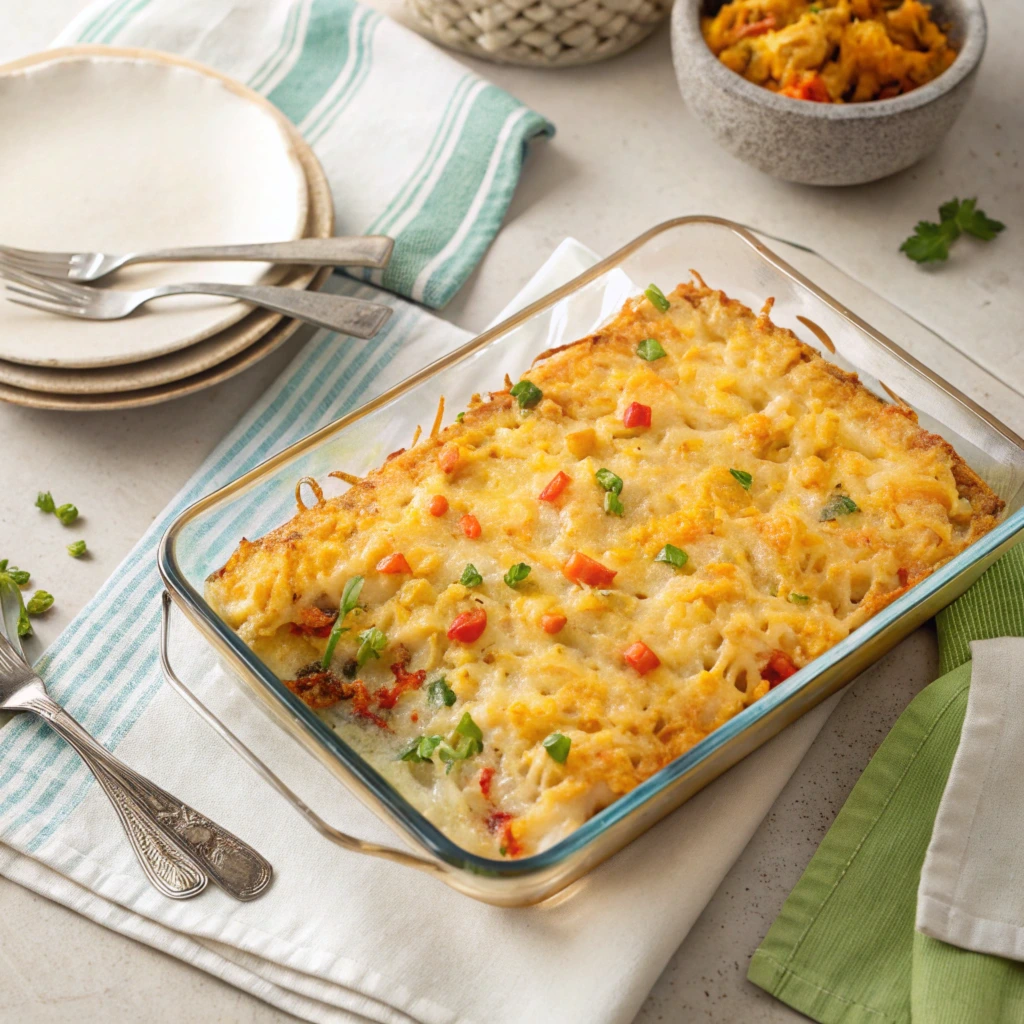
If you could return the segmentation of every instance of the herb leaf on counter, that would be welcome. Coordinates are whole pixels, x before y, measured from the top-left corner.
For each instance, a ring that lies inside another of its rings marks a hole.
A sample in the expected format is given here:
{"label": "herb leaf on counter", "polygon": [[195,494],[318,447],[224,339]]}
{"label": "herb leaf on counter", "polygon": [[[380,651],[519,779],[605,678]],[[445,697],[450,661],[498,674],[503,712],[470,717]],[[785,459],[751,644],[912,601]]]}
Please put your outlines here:
{"label": "herb leaf on counter", "polygon": [[955,198],[939,206],[940,223],[921,221],[916,225],[915,233],[904,241],[900,248],[910,259],[920,263],[944,261],[948,259],[950,246],[959,238],[962,231],[983,241],[991,241],[1006,225],[991,218],[976,208],[977,198],[962,200]]}

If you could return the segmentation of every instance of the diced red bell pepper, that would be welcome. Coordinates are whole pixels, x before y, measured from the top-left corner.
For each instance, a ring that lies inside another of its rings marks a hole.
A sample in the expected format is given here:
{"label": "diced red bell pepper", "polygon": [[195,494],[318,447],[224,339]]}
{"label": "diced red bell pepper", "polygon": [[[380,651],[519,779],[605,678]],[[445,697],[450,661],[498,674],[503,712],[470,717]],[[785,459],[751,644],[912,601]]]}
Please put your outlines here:
{"label": "diced red bell pepper", "polygon": [[557,634],[563,629],[567,622],[566,615],[559,613],[550,612],[542,615],[541,620],[542,629],[549,634]]}
{"label": "diced red bell pepper", "polygon": [[551,502],[557,499],[562,493],[571,481],[571,479],[566,473],[559,471],[544,488],[537,498],[542,501]]}
{"label": "diced red bell pepper", "polygon": [[623,418],[623,423],[626,428],[636,428],[638,427],[647,428],[651,426],[652,418],[652,407],[636,402],[632,402],[625,411]]}
{"label": "diced red bell pepper", "polygon": [[487,627],[487,615],[485,610],[481,608],[474,608],[469,611],[461,613],[453,620],[447,632],[448,639],[465,643],[472,643],[479,639]]}
{"label": "diced red bell pepper", "polygon": [[774,14],[768,14],[766,17],[760,20],[743,26],[735,32],[735,39],[753,37],[764,34],[776,28],[776,20]]}
{"label": "diced red bell pepper", "polygon": [[656,654],[642,641],[635,641],[623,654],[624,660],[642,676],[656,668],[661,664]]}
{"label": "diced red bell pepper", "polygon": [[587,585],[593,587],[607,587],[611,584],[617,572],[609,569],[593,559],[575,550],[562,568],[563,573],[570,581]]}
{"label": "diced red bell pepper", "polygon": [[380,560],[376,566],[376,570],[383,574],[402,574],[411,573],[412,571],[406,558],[403,553],[395,553]]}
{"label": "diced red bell pepper", "polygon": [[440,451],[438,455],[438,463],[443,472],[450,475],[456,470],[459,464],[460,458],[459,448],[453,444],[445,444]]}
{"label": "diced red bell pepper", "polygon": [[769,656],[767,663],[761,671],[761,677],[769,682],[769,689],[773,688],[781,683],[797,672],[798,669],[788,654],[780,650],[773,650]]}

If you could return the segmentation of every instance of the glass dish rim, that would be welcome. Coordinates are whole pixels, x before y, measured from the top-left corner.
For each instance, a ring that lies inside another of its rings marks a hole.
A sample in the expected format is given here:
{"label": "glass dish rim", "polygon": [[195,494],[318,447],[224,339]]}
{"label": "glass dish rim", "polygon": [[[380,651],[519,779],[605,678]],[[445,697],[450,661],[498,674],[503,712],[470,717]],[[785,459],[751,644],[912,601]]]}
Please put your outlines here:
{"label": "glass dish rim", "polygon": [[692,214],[656,225],[570,281],[419,370],[369,402],[305,436],[227,484],[197,500],[175,517],[160,540],[157,562],[162,579],[190,621],[206,634],[212,632],[239,664],[261,684],[262,689],[383,806],[394,823],[426,852],[449,867],[486,876],[516,878],[537,874],[559,866],[710,756],[808,687],[854,651],[933,596],[965,570],[1024,531],[1024,508],[1020,509],[823,654],[636,787],[612,803],[548,849],[521,859],[499,860],[475,854],[454,842],[390,785],[383,776],[291,693],[212,609],[179,569],[174,549],[177,537],[190,521],[211,506],[222,503],[286,463],[475,352],[617,266],[657,236],[688,224],[714,225],[728,230],[777,272],[810,291],[814,297],[978,417],[1024,453],[1024,439],[823,290],[758,239],[750,229],[725,218]]}

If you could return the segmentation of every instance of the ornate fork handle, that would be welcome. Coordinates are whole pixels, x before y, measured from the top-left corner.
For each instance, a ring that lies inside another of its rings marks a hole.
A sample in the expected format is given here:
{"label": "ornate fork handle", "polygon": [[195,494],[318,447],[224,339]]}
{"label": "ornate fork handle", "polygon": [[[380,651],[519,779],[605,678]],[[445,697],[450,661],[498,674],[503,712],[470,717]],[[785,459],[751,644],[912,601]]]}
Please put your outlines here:
{"label": "ornate fork handle", "polygon": [[74,718],[44,692],[18,703],[20,708],[37,713],[79,753],[112,802],[129,839],[148,877],[157,889],[171,898],[187,898],[201,892],[209,877],[238,900],[250,900],[263,893],[272,879],[272,866],[243,841],[123,764],[92,738]]}

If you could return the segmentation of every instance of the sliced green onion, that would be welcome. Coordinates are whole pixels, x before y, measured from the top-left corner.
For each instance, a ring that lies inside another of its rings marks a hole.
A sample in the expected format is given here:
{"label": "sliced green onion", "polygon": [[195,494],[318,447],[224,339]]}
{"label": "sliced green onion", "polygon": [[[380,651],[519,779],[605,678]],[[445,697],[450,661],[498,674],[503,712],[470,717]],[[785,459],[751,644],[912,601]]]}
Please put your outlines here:
{"label": "sliced green onion", "polygon": [[655,561],[670,564],[677,568],[682,568],[688,562],[688,556],[686,552],[679,548],[671,544],[667,544],[655,555]]}
{"label": "sliced green onion", "polygon": [[60,521],[64,526],[68,526],[75,522],[79,516],[79,512],[76,506],[70,503],[59,506],[55,509],[55,514]]}
{"label": "sliced green onion", "polygon": [[623,487],[623,483],[622,479],[608,469],[602,468],[595,473],[596,482],[607,492],[612,492],[616,494],[621,494]]}
{"label": "sliced green onion", "polygon": [[465,416],[465,412],[459,412],[456,417],[456,421],[461,424],[463,421]]}
{"label": "sliced green onion", "polygon": [[443,741],[443,737],[436,735],[430,735],[416,738],[400,751],[397,759],[414,763],[428,762],[432,760],[432,754]]}
{"label": "sliced green onion", "polygon": [[483,751],[482,732],[470,716],[469,712],[465,712],[456,728],[451,741],[442,741],[438,747],[438,755],[447,766],[447,772],[451,771],[456,761],[465,760]]}
{"label": "sliced green onion", "polygon": [[53,595],[43,590],[37,590],[31,599],[26,603],[26,608],[29,615],[36,616],[43,614],[53,605],[54,601]]}
{"label": "sliced green onion", "polygon": [[349,629],[343,625],[345,617],[358,606],[358,600],[364,581],[363,576],[355,576],[346,583],[343,591],[338,614],[331,631],[321,662],[321,667],[326,671],[329,667],[341,635]]}
{"label": "sliced green onion", "polygon": [[6,570],[7,561],[3,559],[0,563],[0,590],[9,588],[17,602],[18,608],[18,618],[16,624],[16,630],[19,637],[27,636],[32,632],[32,628],[25,605],[23,596],[19,586],[12,577],[10,571]]}
{"label": "sliced green onion", "polygon": [[456,701],[457,697],[453,689],[449,687],[445,677],[442,676],[428,684],[427,697],[428,704],[436,706],[452,706]]}
{"label": "sliced green onion", "polygon": [[50,492],[38,492],[37,498],[35,504],[36,507],[46,513],[54,513],[56,509],[53,497]]}
{"label": "sliced green onion", "polygon": [[644,293],[647,298],[659,311],[664,312],[668,311],[670,307],[670,303],[660,288],[653,284],[650,284]]}
{"label": "sliced green onion", "polygon": [[504,576],[504,581],[509,587],[514,588],[529,576],[532,568],[528,564],[521,562],[510,567]]}
{"label": "sliced green onion", "polygon": [[571,746],[571,739],[558,732],[551,734],[543,740],[542,745],[552,759],[561,764],[565,763],[568,757]]}
{"label": "sliced green onion", "polygon": [[624,513],[624,505],[616,492],[612,491],[607,491],[604,497],[604,509],[606,514],[611,514],[622,517]]}
{"label": "sliced green onion", "polygon": [[810,597],[807,595],[795,593],[790,593],[788,596],[789,601],[794,603],[803,604],[809,603]]}
{"label": "sliced green onion", "polygon": [[87,550],[87,546],[85,540],[79,540],[67,546],[68,553],[74,558],[79,558],[86,554]]}
{"label": "sliced green onion", "polygon": [[636,350],[637,355],[646,361],[653,361],[665,357],[667,353],[659,341],[653,338],[648,338],[641,341]]}
{"label": "sliced green onion", "polygon": [[455,730],[457,734],[482,742],[483,735],[482,731],[478,725],[474,722],[468,710],[463,715]]}
{"label": "sliced green onion", "polygon": [[859,506],[848,495],[834,495],[824,506],[820,515],[820,521],[834,521],[838,516],[860,512]]}
{"label": "sliced green onion", "polygon": [[19,587],[27,584],[31,577],[30,571],[25,570],[21,570],[14,566],[8,566],[8,560],[4,559],[0,561],[0,573],[5,574]]}
{"label": "sliced green onion", "polygon": [[357,638],[361,642],[356,655],[357,666],[362,667],[371,657],[380,658],[380,653],[387,645],[387,636],[378,627],[374,626],[359,633]]}
{"label": "sliced green onion", "polygon": [[460,582],[463,586],[470,587],[474,587],[483,583],[483,577],[472,563],[467,563],[460,578]]}
{"label": "sliced green onion", "polygon": [[537,404],[543,396],[542,390],[530,381],[525,379],[520,381],[510,389],[510,393],[512,397],[516,398],[520,408],[523,409],[529,408]]}
{"label": "sliced green onion", "polygon": [[745,471],[739,470],[734,468],[730,468],[729,472],[745,490],[750,490],[752,483],[752,475]]}

